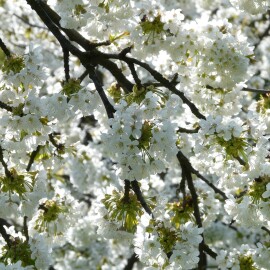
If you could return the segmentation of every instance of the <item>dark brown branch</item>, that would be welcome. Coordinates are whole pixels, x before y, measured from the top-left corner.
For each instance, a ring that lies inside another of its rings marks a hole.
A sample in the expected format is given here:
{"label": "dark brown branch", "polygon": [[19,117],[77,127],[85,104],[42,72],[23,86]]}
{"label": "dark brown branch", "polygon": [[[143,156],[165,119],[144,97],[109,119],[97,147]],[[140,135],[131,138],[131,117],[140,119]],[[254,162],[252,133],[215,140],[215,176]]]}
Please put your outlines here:
{"label": "dark brown branch", "polygon": [[182,173],[182,178],[180,182],[179,189],[182,193],[183,197],[183,208],[185,208],[186,204],[186,181],[185,174]]}
{"label": "dark brown branch", "polygon": [[239,230],[237,229],[238,228],[232,225],[234,222],[234,220],[233,220],[229,223],[231,224],[226,224],[225,222],[221,222],[221,224],[227,227],[236,232],[239,232]]}
{"label": "dark brown branch", "polygon": [[127,260],[127,263],[123,270],[132,270],[135,263],[138,262],[138,258],[136,254],[134,252],[131,257]]}
{"label": "dark brown branch", "polygon": [[13,178],[11,173],[8,168],[7,164],[4,160],[3,154],[3,150],[1,146],[0,147],[0,161],[2,165],[4,168],[6,177],[13,179],[11,178]]}
{"label": "dark brown branch", "polygon": [[1,101],[0,102],[0,108],[7,110],[5,111],[13,112],[13,107],[6,104]]}
{"label": "dark brown branch", "polygon": [[175,85],[168,80],[161,74],[155,70],[148,64],[144,62],[142,62],[136,59],[131,57],[127,57],[126,55],[122,56],[121,54],[103,54],[108,58],[116,59],[121,60],[127,63],[127,64],[132,63],[140,66],[146,70],[153,76],[155,80],[161,83],[161,84],[172,92],[180,97],[184,103],[188,105],[192,113],[200,119],[206,119],[204,115],[201,114],[195,104],[190,101],[184,94],[177,89],[176,89]]}
{"label": "dark brown branch", "polygon": [[61,32],[54,22],[51,19],[47,13],[43,8],[43,2],[38,2],[34,0],[26,0],[27,2],[31,7],[39,16],[44,23],[56,38],[59,42],[63,49],[67,50],[73,54],[78,57],[82,56],[82,52],[77,48],[73,45],[71,43]]}
{"label": "dark brown branch", "polygon": [[180,127],[178,127],[177,132],[183,133],[187,133],[191,134],[194,133],[198,133],[198,132],[200,129],[200,127],[198,127],[195,129],[188,129]]}
{"label": "dark brown branch", "polygon": [[[153,85],[155,87],[161,87],[164,85],[159,82],[153,82],[149,81],[145,83],[144,82],[144,86],[149,86]],[[174,74],[172,78],[170,79],[170,83],[174,85],[175,86],[180,82],[176,79],[178,79],[178,74],[176,74],[178,73]]]}
{"label": "dark brown branch", "polygon": [[79,78],[78,78],[80,82],[82,82],[88,74],[89,73],[86,69]]}
{"label": "dark brown branch", "polygon": [[264,226],[262,226],[261,229],[265,231],[270,235],[270,230]]}
{"label": "dark brown branch", "polygon": [[211,257],[215,259],[216,259],[217,255],[216,251],[215,253],[210,247],[209,249],[209,246],[204,243],[203,243],[202,247],[205,252],[206,253]]}
{"label": "dark brown branch", "polygon": [[246,166],[246,162],[239,157],[240,156],[235,157],[235,159],[241,164],[239,165]]}
{"label": "dark brown branch", "polygon": [[101,54],[97,61],[97,65],[98,64],[110,71],[110,73],[114,76],[118,83],[123,89],[126,94],[131,93],[133,88],[133,84],[126,78],[119,67],[114,62],[110,61],[102,56],[102,54]]}
{"label": "dark brown branch", "polygon": [[179,151],[177,155],[178,160],[182,169],[182,173],[184,176],[187,182],[188,187],[190,191],[192,198],[194,211],[194,215],[196,220],[197,225],[200,227],[202,227],[202,223],[200,215],[200,213],[198,205],[198,198],[195,187],[193,183],[192,176],[192,171],[191,166],[189,162],[180,151]]}
{"label": "dark brown branch", "polygon": [[[88,40],[86,39],[80,34],[75,30],[71,29],[68,29],[61,27],[60,23],[61,17],[53,10],[43,1],[40,1],[39,5],[42,9],[52,21],[55,25],[59,28],[68,36],[69,40],[77,42],[80,46],[86,50],[90,50],[92,49],[94,44],[93,44]],[[32,5],[33,0],[30,1],[27,1],[28,3],[31,2]],[[35,7],[36,9],[38,4],[34,4]],[[39,12],[38,15],[40,16]]]}
{"label": "dark brown branch", "polygon": [[134,80],[136,84],[139,88],[142,86],[141,81],[139,78],[134,66],[134,64],[128,63],[128,65]]}
{"label": "dark brown branch", "polygon": [[202,180],[216,192],[216,193],[221,195],[226,201],[227,197],[225,193],[219,189],[207,179],[202,175],[195,169],[194,169],[189,161],[183,154],[179,149],[178,155],[177,153],[178,160],[181,159],[183,160],[188,167],[190,171],[194,174],[199,178]]}
{"label": "dark brown branch", "polygon": [[0,218],[0,233],[6,242],[9,247],[11,246],[11,244],[10,235],[8,234],[7,233],[4,227],[5,226],[10,227],[8,226],[12,226],[5,220],[6,219]]}
{"label": "dark brown branch", "polygon": [[140,187],[137,180],[135,180],[131,182],[131,185],[133,190],[136,195],[138,200],[141,204],[145,211],[154,218],[153,215],[153,214],[150,208],[147,204],[140,189]]}
{"label": "dark brown branch", "polygon": [[29,172],[33,163],[34,163],[35,158],[37,155],[40,149],[40,145],[38,145],[36,149],[37,150],[35,150],[31,153],[30,157],[26,170],[27,171]]}
{"label": "dark brown branch", "polygon": [[196,175],[196,176],[202,180],[210,187],[216,192],[214,193],[220,194],[223,198],[224,200],[228,199],[228,198],[225,193],[218,188],[212,183],[202,175],[196,170],[192,167],[192,173]]}
{"label": "dark brown branch", "polygon": [[[133,84],[128,80],[126,78],[116,64],[109,60],[105,58],[103,53],[101,53],[95,48],[97,44],[91,43],[77,32],[77,31],[69,29],[65,29],[60,26],[60,21],[61,17],[51,9],[46,3],[42,2],[38,3],[34,0],[26,0],[32,9],[36,11],[39,16],[42,20],[59,42],[61,44],[62,48],[67,50],[74,55],[78,57],[81,62],[85,67],[90,64],[96,65],[98,64],[104,67],[109,70],[116,79],[121,87],[127,92],[132,92]],[[78,43],[81,46],[89,52],[83,52],[71,44],[70,40]],[[59,29],[65,32],[69,39],[69,40],[63,35]]]}
{"label": "dark brown branch", "polygon": [[91,43],[91,45],[94,49],[95,48],[102,46],[107,46],[111,45],[111,42],[108,40],[105,41],[93,43]]}
{"label": "dark brown branch", "polygon": [[91,80],[92,80],[95,85],[97,91],[105,107],[108,117],[109,118],[113,118],[114,116],[115,110],[111,103],[109,101],[98,78],[96,74],[95,69],[92,65],[88,65],[87,69],[89,72],[89,76]]}
{"label": "dark brown branch", "polygon": [[70,74],[69,71],[70,73],[69,64],[69,51],[67,49],[63,48],[63,53],[64,67],[65,77],[65,81],[68,82],[70,78]]}
{"label": "dark brown branch", "polygon": [[4,43],[0,37],[0,47],[8,58],[9,57],[11,56],[11,53]]}
{"label": "dark brown branch", "polygon": [[130,181],[128,180],[124,180],[125,185],[124,186],[124,196],[123,200],[126,204],[127,203],[130,201],[129,195],[130,189]]}
{"label": "dark brown branch", "polygon": [[[183,158],[183,156],[182,155],[178,153],[177,155],[180,165],[182,169],[182,173],[186,179],[187,183],[192,199],[194,213],[193,213],[197,224],[199,228],[202,227],[202,223],[198,202],[198,196],[195,187],[193,183],[192,176],[191,166],[187,159]],[[200,253],[199,257],[198,270],[202,270],[206,269],[207,265],[207,258],[205,253],[204,252],[204,238],[202,233],[203,240],[199,245],[199,251]]]}
{"label": "dark brown branch", "polygon": [[27,218],[29,217],[25,216],[24,215],[23,224],[23,229],[24,235],[26,238],[27,243],[29,240],[29,236],[27,222]]}
{"label": "dark brown branch", "polygon": [[265,94],[270,93],[270,90],[262,89],[248,88],[243,88],[242,91],[253,92],[254,93],[261,94]]}

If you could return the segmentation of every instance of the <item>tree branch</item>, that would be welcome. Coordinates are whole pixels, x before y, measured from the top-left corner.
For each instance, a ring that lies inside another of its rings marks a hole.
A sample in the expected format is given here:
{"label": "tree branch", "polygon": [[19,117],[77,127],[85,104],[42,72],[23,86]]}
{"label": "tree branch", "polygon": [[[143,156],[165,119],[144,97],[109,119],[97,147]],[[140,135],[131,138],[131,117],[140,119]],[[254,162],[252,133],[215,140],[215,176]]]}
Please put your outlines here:
{"label": "tree branch", "polygon": [[24,235],[26,238],[27,243],[29,240],[29,236],[27,222],[27,218],[29,217],[25,216],[24,215],[23,224],[23,229]]}
{"label": "tree branch", "polygon": [[177,89],[176,89],[175,85],[168,80],[162,75],[151,67],[150,66],[150,65],[144,62],[142,62],[136,59],[131,57],[127,57],[126,55],[116,54],[103,54],[108,58],[109,58],[121,60],[127,63],[127,64],[132,63],[138,65],[142,67],[150,73],[154,78],[156,80],[161,83],[161,84],[172,92],[180,97],[184,103],[188,105],[193,114],[199,118],[200,119],[206,119],[204,115],[201,114],[195,104],[190,101],[184,94]]}
{"label": "tree branch", "polygon": [[0,218],[0,233],[6,242],[9,247],[11,246],[11,244],[10,235],[8,234],[7,233],[4,227],[5,226],[10,227],[8,226],[12,226],[5,220],[6,219]]}
{"label": "tree branch", "polygon": [[[198,227],[202,227],[202,223],[198,202],[198,197],[192,178],[192,172],[190,168],[190,164],[187,159],[183,158],[183,156],[182,155],[178,153],[177,155],[180,165],[182,169],[182,173],[184,176],[187,182],[188,187],[191,194],[193,204],[194,216]],[[202,233],[202,237],[203,239],[202,241],[199,245],[199,251],[200,253],[199,257],[200,259],[198,265],[198,270],[202,270],[206,269],[207,265],[207,258],[205,253],[204,252],[204,237]]]}
{"label": "tree branch", "polygon": [[89,64],[87,68],[89,72],[89,76],[91,80],[92,80],[95,85],[97,91],[105,107],[108,117],[109,118],[113,118],[114,116],[115,110],[114,108],[109,101],[98,78],[96,74],[94,66],[90,65]]}
{"label": "tree branch", "polygon": [[127,263],[123,270],[132,270],[135,263],[138,262],[138,259],[136,254],[134,252],[131,257],[127,260]]}
{"label": "tree branch", "polygon": [[13,178],[11,173],[8,168],[7,163],[4,161],[3,152],[2,146],[0,146],[0,161],[2,164],[4,168],[6,177],[13,179],[11,178]]}
{"label": "tree branch", "polygon": [[248,88],[243,88],[242,91],[253,92],[254,93],[261,94],[265,94],[270,93],[270,90],[262,89],[249,88],[247,87]]}
{"label": "tree branch", "polygon": [[60,31],[59,29],[47,13],[43,8],[44,4],[41,0],[41,2],[38,2],[34,0],[26,0],[27,2],[31,7],[39,16],[44,23],[52,33],[59,42],[63,49],[70,51],[73,54],[77,56],[77,57],[82,56],[82,52],[77,48],[73,45],[71,43]]}
{"label": "tree branch", "polygon": [[139,88],[142,86],[141,81],[139,78],[135,69],[134,64],[130,63],[128,63],[128,65],[134,80],[136,84]]}
{"label": "tree branch", "polygon": [[150,208],[147,204],[140,189],[139,185],[137,180],[135,180],[131,182],[132,188],[137,197],[137,198],[146,212],[154,218],[153,214]]}
{"label": "tree branch", "polygon": [[195,169],[192,166],[190,162],[183,154],[179,149],[179,151],[177,155],[178,160],[183,160],[183,161],[191,172],[196,175],[196,176],[202,180],[209,186],[217,193],[221,195],[224,199],[224,200],[228,199],[225,193],[219,189],[207,179],[202,175]]}
{"label": "tree branch", "polygon": [[4,43],[0,37],[0,47],[8,58],[9,57],[11,56],[11,53]]}
{"label": "tree branch", "polygon": [[62,47],[63,51],[64,66],[65,76],[65,81],[68,82],[70,78],[70,76],[69,71],[70,73],[69,64],[69,51],[67,49],[63,48]]}
{"label": "tree branch", "polygon": [[35,158],[37,155],[40,149],[40,145],[38,145],[36,149],[37,150],[35,150],[31,153],[30,157],[26,170],[28,172],[30,171],[31,167],[34,162]]}
{"label": "tree branch", "polygon": [[264,226],[262,226],[261,229],[265,231],[270,235],[270,230]]}
{"label": "tree branch", "polygon": [[124,188],[124,199],[123,197],[124,202],[128,203],[130,200],[129,196],[130,188],[130,181],[128,180],[124,180],[125,185]]}
{"label": "tree branch", "polygon": [[13,112],[13,107],[8,105],[1,101],[0,102],[0,108],[7,110],[5,111]]}
{"label": "tree branch", "polygon": [[194,129],[188,129],[180,127],[178,127],[177,132],[182,133],[187,133],[191,134],[194,133],[198,133],[198,132],[200,129],[200,127],[198,127]]}

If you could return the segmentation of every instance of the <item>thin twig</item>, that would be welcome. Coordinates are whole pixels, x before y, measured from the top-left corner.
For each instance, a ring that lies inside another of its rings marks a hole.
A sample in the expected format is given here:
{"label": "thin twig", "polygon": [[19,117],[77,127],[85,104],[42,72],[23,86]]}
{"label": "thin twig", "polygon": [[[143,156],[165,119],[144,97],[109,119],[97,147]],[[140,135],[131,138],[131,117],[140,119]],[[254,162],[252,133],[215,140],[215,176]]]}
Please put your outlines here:
{"label": "thin twig", "polygon": [[142,86],[141,81],[139,78],[134,66],[134,64],[130,63],[128,63],[128,65],[134,80],[136,84],[139,88]]}
{"label": "thin twig", "polygon": [[[198,202],[198,197],[192,178],[192,172],[190,168],[191,167],[189,162],[187,161],[189,160],[184,159],[183,156],[178,154],[177,155],[180,165],[182,169],[182,173],[186,179],[187,183],[192,199],[193,208],[194,212],[193,213],[197,224],[199,228],[202,227],[202,223]],[[201,270],[206,269],[207,263],[207,258],[205,253],[204,252],[204,237],[202,233],[202,241],[199,245],[199,254],[200,252],[199,258],[198,269]]]}
{"label": "thin twig", "polygon": [[235,157],[235,159],[241,164],[239,165],[246,166],[247,163],[238,156]]}
{"label": "thin twig", "polygon": [[36,149],[37,150],[35,150],[31,153],[30,157],[26,170],[27,171],[29,172],[33,163],[34,163],[35,158],[37,155],[40,149],[40,145],[38,145]]}
{"label": "thin twig", "polygon": [[206,253],[211,257],[215,259],[216,259],[216,258],[218,254],[212,250],[209,246],[204,243],[203,243],[202,247],[205,252]]}
{"label": "thin twig", "polygon": [[108,117],[109,118],[113,118],[114,116],[115,110],[111,103],[109,101],[98,78],[96,74],[95,69],[92,65],[88,65],[87,69],[89,72],[89,76],[91,80],[92,80],[95,85],[97,91],[105,107]]}
{"label": "thin twig", "polygon": [[193,168],[192,169],[192,173],[196,175],[196,176],[202,180],[210,187],[218,194],[220,194],[224,199],[224,200],[228,199],[228,198],[225,193],[218,188],[212,183],[198,172],[198,171]]}
{"label": "thin twig", "polygon": [[132,188],[137,197],[137,198],[146,212],[154,218],[153,215],[152,211],[148,205],[147,204],[140,189],[139,185],[137,181],[138,180],[135,180],[131,182]]}
{"label": "thin twig", "polygon": [[64,66],[65,78],[66,82],[68,82],[70,78],[70,76],[69,71],[70,73],[69,64],[69,51],[67,49],[63,48],[62,47],[63,51]]}
{"label": "thin twig", "polygon": [[135,263],[138,262],[138,258],[136,254],[134,252],[131,257],[127,260],[127,263],[123,270],[132,270]]}
{"label": "thin twig", "polygon": [[270,93],[270,90],[262,89],[250,88],[246,87],[248,88],[243,88],[242,91],[252,92],[254,93],[261,94],[265,94]]}
{"label": "thin twig", "polygon": [[191,134],[194,133],[198,133],[198,132],[200,129],[200,127],[198,127],[194,129],[188,129],[180,127],[178,127],[177,132],[182,133],[187,133]]}
{"label": "thin twig", "polygon": [[45,10],[43,8],[43,4],[46,4],[42,2],[39,4],[37,1],[33,0],[27,0],[27,2],[31,7],[32,9],[36,11],[36,12],[44,23],[56,38],[59,42],[63,49],[67,50],[78,57],[82,56],[82,52],[75,46],[64,36],[56,25],[52,20]]}
{"label": "thin twig", "polygon": [[0,146],[0,161],[2,164],[4,168],[6,177],[11,178],[9,179],[13,179],[12,175],[8,168],[7,163],[4,161],[3,152],[2,146]]}
{"label": "thin twig", "polygon": [[26,24],[32,27],[39,28],[39,29],[48,30],[48,28],[43,26],[36,25],[31,23],[29,23],[29,21],[22,17],[17,15],[18,14],[13,14],[13,15]]}
{"label": "thin twig", "polygon": [[262,226],[261,229],[265,231],[270,235],[270,230],[264,226]]}
{"label": "thin twig", "polygon": [[130,181],[128,180],[124,180],[125,185],[124,188],[124,196],[123,200],[126,204],[127,203],[130,201],[129,195],[130,189]]}
{"label": "thin twig", "polygon": [[195,169],[194,169],[189,160],[185,157],[183,153],[179,150],[178,155],[177,153],[178,160],[181,159],[185,162],[186,166],[188,166],[189,170],[199,178],[202,180],[217,193],[221,195],[224,199],[224,200],[228,199],[225,193],[219,189],[207,179],[202,175]]}
{"label": "thin twig", "polygon": [[1,101],[0,102],[0,108],[7,110],[5,111],[13,112],[13,107],[8,105]]}
{"label": "thin twig", "polygon": [[88,70],[85,70],[79,78],[78,78],[81,83],[88,74],[89,73]]}
{"label": "thin twig", "polygon": [[7,233],[4,227],[5,226],[10,227],[8,226],[12,226],[5,220],[6,219],[0,218],[0,233],[6,242],[9,248],[11,245],[10,235],[8,234]]}
{"label": "thin twig", "polygon": [[25,216],[24,215],[23,223],[23,227],[24,235],[26,238],[27,243],[29,240],[29,236],[27,222],[27,218],[29,217]]}
{"label": "thin twig", "polygon": [[0,37],[0,47],[8,58],[9,57],[11,56],[11,53],[4,43]]}
{"label": "thin twig", "polygon": [[127,63],[132,63],[142,67],[146,70],[153,76],[155,80],[161,83],[161,84],[172,92],[180,97],[184,103],[188,105],[192,113],[200,119],[206,119],[204,115],[201,114],[199,110],[195,105],[195,104],[190,101],[186,96],[175,87],[175,85],[168,80],[161,74],[154,69],[148,64],[144,62],[138,60],[134,58],[119,54],[104,54],[106,53],[102,54],[108,58],[121,60]]}

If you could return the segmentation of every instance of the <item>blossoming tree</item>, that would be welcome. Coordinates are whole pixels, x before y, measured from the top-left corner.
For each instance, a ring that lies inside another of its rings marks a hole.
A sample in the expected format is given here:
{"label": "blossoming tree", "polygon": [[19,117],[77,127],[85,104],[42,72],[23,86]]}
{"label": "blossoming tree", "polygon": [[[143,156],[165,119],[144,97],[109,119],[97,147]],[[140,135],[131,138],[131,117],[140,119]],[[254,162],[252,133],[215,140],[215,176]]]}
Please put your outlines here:
{"label": "blossoming tree", "polygon": [[126,269],[164,269],[239,269],[244,270],[269,269],[270,244],[270,90],[270,22],[269,0],[151,0],[47,0],[0,0],[0,7],[0,78],[0,269],[60,269]]}

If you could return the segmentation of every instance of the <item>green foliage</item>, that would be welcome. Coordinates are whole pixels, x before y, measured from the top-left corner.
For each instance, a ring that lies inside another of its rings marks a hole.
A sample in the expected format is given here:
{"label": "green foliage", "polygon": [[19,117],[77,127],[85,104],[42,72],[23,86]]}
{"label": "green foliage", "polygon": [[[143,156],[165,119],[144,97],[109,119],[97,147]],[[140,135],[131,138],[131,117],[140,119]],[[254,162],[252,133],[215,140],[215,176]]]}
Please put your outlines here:
{"label": "green foliage", "polygon": [[87,12],[83,5],[77,5],[79,4],[75,5],[74,13],[77,17],[78,16],[82,14],[85,14]]}
{"label": "green foliage", "polygon": [[259,177],[259,178],[254,180],[252,184],[249,188],[249,189],[248,193],[250,197],[251,195],[252,200],[254,203],[258,203],[262,200],[267,200],[263,198],[262,195],[266,190],[266,186],[270,181],[270,177],[267,176],[263,177]]}
{"label": "green foliage", "polygon": [[[57,220],[59,216],[59,214],[67,212],[67,207],[63,204],[65,203],[58,202],[54,200],[46,200],[44,203],[39,206],[40,211],[41,210],[38,218],[35,224],[35,230],[39,231],[40,232],[48,231],[48,224]],[[56,232],[56,227],[55,229],[55,234]]]}
{"label": "green foliage", "polygon": [[139,218],[143,213],[141,205],[136,196],[133,192],[129,192],[128,198],[125,197],[122,192],[116,191],[118,190],[113,190],[112,194],[105,194],[105,198],[101,200],[105,207],[108,211],[108,213],[105,217],[105,219],[110,220],[121,221],[122,229],[128,232],[135,233]]}
{"label": "green foliage", "polygon": [[185,223],[191,220],[193,216],[193,212],[192,199],[189,195],[185,199],[185,201],[181,200],[177,202],[167,203],[166,208],[168,210],[171,217],[171,221],[173,225],[174,225],[176,229],[179,229],[180,225]]}
{"label": "green foliage", "polygon": [[157,37],[161,37],[159,36],[164,32],[164,24],[165,23],[161,22],[161,15],[158,15],[151,21],[146,17],[143,18],[140,24],[141,27],[144,35],[148,35],[149,37],[145,43],[145,45],[147,45],[150,38],[151,38],[152,43],[154,43],[154,39]]}
{"label": "green foliage", "polygon": [[141,149],[146,150],[150,148],[150,143],[153,136],[152,133],[153,124],[152,123],[148,121],[144,121],[143,125],[142,126],[141,133],[141,137],[139,139],[139,143],[138,147]]}
{"label": "green foliage", "polygon": [[222,137],[217,136],[216,139],[218,144],[224,148],[226,152],[227,158],[230,159],[242,157],[246,162],[247,158],[247,157],[245,153],[245,149],[248,145],[248,144],[245,138],[239,137],[233,137],[229,140],[226,140]]}
{"label": "green foliage", "polygon": [[258,268],[254,266],[254,262],[251,256],[240,256],[239,258],[240,266],[240,270],[258,270]]}
{"label": "green foliage", "polygon": [[119,103],[122,97],[122,94],[120,86],[116,83],[113,83],[108,90],[109,95],[112,97],[115,103]]}
{"label": "green foliage", "polygon": [[19,73],[25,66],[24,60],[22,56],[16,55],[12,55],[11,57],[7,57],[4,61],[2,68],[2,71],[7,74],[10,74],[8,73],[13,72],[15,74]]}
{"label": "green foliage", "polygon": [[2,248],[2,257],[0,258],[0,262],[4,263],[6,265],[11,263],[15,263],[19,261],[21,261],[23,267],[30,266],[30,265],[35,267],[32,269],[37,269],[35,266],[35,261],[31,257],[32,252],[31,251],[30,246],[27,241],[24,241],[18,238],[17,238],[10,240],[10,246],[6,245]]}
{"label": "green foliage", "polygon": [[125,99],[128,104],[132,104],[133,102],[138,104],[142,104],[141,103],[145,98],[146,92],[147,94],[148,89],[144,87],[140,87],[140,89],[136,84],[133,86],[132,93],[129,94],[125,96]]}
{"label": "green foliage", "polygon": [[167,254],[172,251],[176,243],[176,242],[181,240],[178,232],[175,230],[171,228],[165,227],[164,223],[162,222],[157,221],[156,224],[156,229],[158,233],[159,237],[160,238],[158,238],[164,252]]}
{"label": "green foliage", "polygon": [[82,88],[80,84],[80,80],[73,79],[69,79],[69,81],[64,83],[63,85],[62,92],[63,93],[68,97],[70,98],[72,95],[78,93]]}
{"label": "green foliage", "polygon": [[[9,193],[9,195],[16,193],[22,199],[24,198],[24,194],[28,191],[30,191],[33,189],[34,181],[34,176],[36,175],[24,174],[18,174],[14,167],[10,169],[11,176],[4,176],[0,177],[0,181],[1,191]],[[25,176],[29,176],[32,177],[32,181],[27,180]]]}
{"label": "green foliage", "polygon": [[256,107],[257,112],[261,112],[259,113],[265,114],[270,108],[270,96],[269,94],[264,96],[262,95],[261,94],[260,99],[257,103],[257,109]]}

